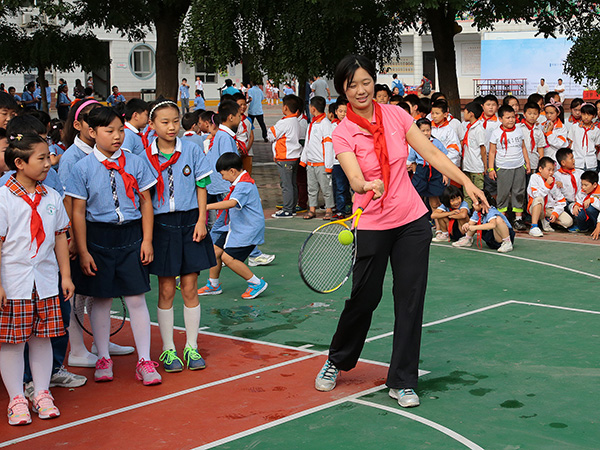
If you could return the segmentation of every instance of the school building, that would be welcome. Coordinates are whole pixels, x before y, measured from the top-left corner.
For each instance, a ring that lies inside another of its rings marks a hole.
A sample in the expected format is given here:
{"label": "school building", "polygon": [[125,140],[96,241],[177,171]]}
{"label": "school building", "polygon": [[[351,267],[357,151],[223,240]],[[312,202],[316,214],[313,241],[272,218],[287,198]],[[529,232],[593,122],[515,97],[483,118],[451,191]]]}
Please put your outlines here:
{"label": "school building", "polygon": [[[545,39],[535,36],[536,30],[529,25],[497,23],[494,31],[477,31],[471,19],[457,21],[463,30],[455,37],[456,60],[460,95],[463,100],[471,99],[480,94],[494,93],[500,97],[510,93],[522,98],[534,92],[541,78],[545,78],[551,89],[556,85],[558,78],[562,78],[565,85],[567,98],[582,96],[583,86],[576,84],[562,72],[563,61],[571,45],[565,38]],[[98,29],[96,35],[104,44],[104,54],[98,56],[106,64],[89,74],[82,71],[64,72],[49,70],[46,77],[54,94],[60,78],[64,78],[69,86],[69,96],[77,78],[85,85],[88,76],[93,76],[94,88],[99,97],[105,98],[110,94],[111,86],[115,84],[126,98],[141,97],[151,101],[154,97],[157,60],[155,56],[156,39],[154,33],[149,33],[144,42],[130,42],[116,33]],[[434,88],[438,88],[439,73],[435,61],[431,36],[406,31],[402,36],[401,56],[383,67],[378,82],[391,84],[392,74],[396,73],[401,81],[408,86],[418,86],[425,73],[432,80]],[[207,57],[191,65],[183,62],[179,63],[179,79],[186,77],[191,87],[190,95],[193,100],[194,82],[198,75],[204,83],[204,91],[206,99],[219,99],[219,89],[227,78],[231,78],[238,88],[243,79],[243,64],[230,65],[226,70],[218,71]],[[0,73],[0,80],[6,87],[15,86],[18,93],[22,92],[24,85],[37,77],[36,70],[32,69],[29,73]],[[19,25],[27,27],[27,18],[24,14]],[[333,82],[329,81],[331,92],[335,93]]]}

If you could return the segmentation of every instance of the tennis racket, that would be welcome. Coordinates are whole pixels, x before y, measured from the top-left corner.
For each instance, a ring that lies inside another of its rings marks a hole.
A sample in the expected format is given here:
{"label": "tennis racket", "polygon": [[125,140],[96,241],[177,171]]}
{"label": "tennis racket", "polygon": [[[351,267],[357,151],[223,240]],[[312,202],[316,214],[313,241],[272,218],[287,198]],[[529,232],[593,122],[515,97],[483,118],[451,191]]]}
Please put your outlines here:
{"label": "tennis racket", "polygon": [[[94,301],[93,297],[79,295],[75,295],[73,303],[73,307],[74,315],[78,323],[85,332],[90,335],[93,335],[92,327],[90,318],[93,307]],[[112,304],[110,312],[111,320],[110,336],[112,336],[119,332],[123,327],[125,323],[127,315],[127,309],[124,301],[122,297],[114,298]]]}
{"label": "tennis racket", "polygon": [[[374,195],[374,191],[368,191],[362,203],[351,216],[347,218],[329,222],[317,228],[307,237],[300,250],[298,262],[300,276],[309,288],[319,293],[330,293],[340,288],[348,279],[352,271],[356,254],[356,235],[355,230],[360,216]],[[347,239],[346,243],[342,243],[343,237]]]}

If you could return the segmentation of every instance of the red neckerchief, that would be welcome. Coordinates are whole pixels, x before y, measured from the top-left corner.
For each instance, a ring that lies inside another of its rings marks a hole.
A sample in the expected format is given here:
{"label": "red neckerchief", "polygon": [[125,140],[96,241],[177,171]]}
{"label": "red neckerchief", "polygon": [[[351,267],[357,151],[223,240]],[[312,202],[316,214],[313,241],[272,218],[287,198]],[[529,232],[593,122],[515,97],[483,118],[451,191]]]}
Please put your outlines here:
{"label": "red neckerchief", "polygon": [[68,148],[61,142],[59,142],[55,144],[57,145],[57,146],[63,150],[65,150]]}
{"label": "red neckerchief", "polygon": [[368,120],[356,114],[353,110],[351,104],[348,104],[347,111],[347,119],[372,134],[374,139],[374,149],[379,162],[385,189],[382,199],[387,196],[390,178],[390,168],[389,157],[382,117],[382,108],[377,102],[373,101],[375,120],[374,124]]}
{"label": "red neckerchief", "polygon": [[[243,173],[238,181],[238,183],[243,182],[252,183],[250,184],[255,184],[255,182],[247,172]],[[229,192],[223,200],[224,201],[225,201],[229,200],[234,190],[237,185],[237,183],[234,185],[233,183],[230,187]],[[225,211],[225,215],[224,222],[225,226],[229,221],[228,214],[228,210],[220,210],[218,214],[217,215],[217,220],[221,214]]]}
{"label": "red neckerchief", "polygon": [[139,195],[139,187],[136,178],[132,175],[125,171],[125,164],[126,162],[125,153],[122,151],[116,163],[107,159],[101,162],[107,169],[112,169],[117,170],[122,177],[125,186],[126,192],[127,197],[130,198],[135,207],[135,195],[134,191],[137,191]]}
{"label": "red neckerchief", "polygon": [[443,122],[440,124],[439,125],[432,121],[432,126],[435,128],[441,128],[449,125],[449,122],[447,118],[445,118]]}
{"label": "red neckerchief", "polygon": [[145,133],[143,131],[139,131],[138,134],[141,137],[143,146],[144,146],[144,149],[146,149],[150,146],[149,139],[148,137],[151,130],[149,127],[148,127]]}
{"label": "red neckerchief", "polygon": [[526,121],[521,122],[525,125],[530,132],[531,146],[531,151],[533,152],[535,149],[535,141],[534,134],[535,124],[530,126],[528,122]]}
{"label": "red neckerchief", "polygon": [[38,182],[36,183],[34,200],[32,201],[26,190],[17,180],[14,173],[5,184],[13,194],[21,198],[31,207],[32,213],[30,223],[30,234],[31,238],[30,249],[35,239],[37,242],[37,246],[35,254],[32,258],[37,256],[40,247],[44,241],[46,236],[41,217],[37,209],[41,201],[42,196],[46,195],[47,191],[43,185]]}
{"label": "red neckerchief", "polygon": [[472,127],[475,122],[471,123],[469,123],[466,130],[465,135],[462,142],[462,151],[461,160],[464,160],[464,154],[467,147],[468,149],[468,137],[470,128]]}
{"label": "red neckerchief", "polygon": [[599,194],[600,192],[600,186],[599,186],[590,193],[586,195],[586,196],[582,202],[582,207],[583,210],[585,215],[586,221],[590,218],[589,217],[586,211],[586,209],[583,205],[584,204],[586,200],[590,199],[593,194]]}
{"label": "red neckerchief", "polygon": [[334,118],[332,121],[333,124],[339,124],[340,122],[341,121],[337,118]]}
{"label": "red neckerchief", "polygon": [[[149,161],[158,174],[157,180],[156,189],[159,205],[162,205],[164,202],[164,189],[165,187],[162,172],[170,166],[176,163],[182,153],[175,151],[173,155],[165,162],[161,164],[159,161],[159,157],[158,153],[152,155],[152,147],[150,146],[146,148],[146,153]],[[158,151],[158,145],[157,148]]]}
{"label": "red neckerchief", "polygon": [[236,146],[241,156],[246,156],[248,153],[247,144],[237,138],[237,135],[234,135],[233,138],[236,144]]}
{"label": "red neckerchief", "polygon": [[504,142],[505,150],[505,155],[507,154],[508,146],[507,132],[511,132],[515,130],[515,127],[511,128],[512,129],[507,129],[502,125],[501,124],[500,128],[502,131],[501,138],[500,136],[500,141],[501,147]]}
{"label": "red neckerchief", "polygon": [[325,113],[322,113],[317,116],[313,117],[310,123],[308,131],[308,140],[309,138],[310,140],[312,127],[315,122],[318,123],[320,123],[325,117]]}
{"label": "red neckerchief", "polygon": [[209,152],[212,148],[214,143],[215,135],[214,135],[210,138],[209,145]]}
{"label": "red neckerchief", "polygon": [[577,188],[577,184],[576,179],[573,173],[575,171],[573,170],[568,170],[561,167],[558,171],[561,173],[570,175],[572,185],[574,190],[574,194],[576,194],[578,190]]}
{"label": "red neckerchief", "polygon": [[195,133],[192,131],[186,131],[183,136],[192,136],[196,134],[197,133]]}
{"label": "red neckerchief", "polygon": [[571,115],[568,120],[569,122],[573,124],[577,124],[580,123],[581,119],[576,119]]}
{"label": "red neckerchief", "polygon": [[[477,238],[476,246],[481,250],[483,249],[482,230],[476,230]],[[478,211],[478,218],[477,225],[480,225],[482,222],[482,211]]]}
{"label": "red neckerchief", "polygon": [[588,132],[594,128],[594,126],[593,124],[589,127],[584,126],[582,123],[578,123],[579,126],[584,130],[584,134],[582,138],[582,147],[586,149],[589,143]]}
{"label": "red neckerchief", "polygon": [[480,120],[483,120],[483,125],[484,129],[487,129],[487,122],[490,121],[495,122],[497,121],[497,117],[494,115],[488,118],[486,118],[485,114],[482,114],[480,118]]}

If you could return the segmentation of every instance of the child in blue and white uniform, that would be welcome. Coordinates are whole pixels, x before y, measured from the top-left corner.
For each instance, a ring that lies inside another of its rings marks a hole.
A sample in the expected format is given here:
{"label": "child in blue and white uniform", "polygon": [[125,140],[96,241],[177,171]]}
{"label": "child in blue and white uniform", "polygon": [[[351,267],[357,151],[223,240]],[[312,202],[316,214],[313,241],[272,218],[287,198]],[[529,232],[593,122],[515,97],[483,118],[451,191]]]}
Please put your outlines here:
{"label": "child in blue and white uniform", "polygon": [[159,294],[157,314],[163,345],[163,351],[160,357],[166,372],[178,372],[183,370],[183,362],[177,355],[173,337],[174,321],[173,304],[176,291],[176,277],[180,276],[180,288],[184,303],[183,312],[186,335],[186,344],[182,354],[189,370],[205,369],[205,362],[198,350],[198,335],[201,316],[201,309],[197,293],[199,272],[208,269],[216,264],[212,241],[206,230],[206,187],[209,183],[212,170],[204,153],[195,143],[177,137],[180,127],[179,110],[175,102],[168,100],[155,102],[150,111],[150,126],[155,130],[156,138],[143,156],[156,173],[158,183],[152,195],[154,214],[153,242],[155,257],[149,267],[150,273],[158,276]]}
{"label": "child in blue and white uniform", "polygon": [[[464,199],[462,190],[455,186],[449,185],[440,198],[441,203],[436,210],[432,211],[431,218],[435,220],[437,229],[436,233],[436,237],[432,238],[434,242],[449,241],[457,241],[465,234],[462,230],[462,226],[469,221],[469,207],[467,203]],[[439,235],[437,231],[442,231]]]}
{"label": "child in blue and white uniform", "polygon": [[67,149],[66,145],[62,142],[63,138],[64,130],[64,121],[60,119],[52,119],[50,123],[50,131],[48,135],[49,141],[52,143],[49,147],[51,163],[52,163],[52,168],[57,172],[59,167],[59,163],[62,156]]}
{"label": "child in blue and white uniform", "polygon": [[125,119],[125,136],[122,148],[128,150],[137,155],[143,154],[145,150],[143,139],[144,139],[144,129],[146,128],[148,121],[148,105],[145,101],[135,98],[127,102],[124,109]]}
{"label": "child in blue and white uniform", "polygon": [[484,191],[487,200],[490,207],[488,212],[484,214],[482,211],[482,203],[473,204],[474,211],[469,222],[464,224],[462,230],[466,234],[462,238],[452,244],[455,247],[470,247],[473,242],[473,236],[477,233],[479,239],[485,241],[488,247],[502,253],[512,252],[515,235],[515,233],[508,219],[496,207],[495,199],[486,191]]}
{"label": "child in blue and white uniform", "polygon": [[229,194],[220,202],[209,204],[206,208],[220,211],[217,221],[211,231],[216,257],[216,265],[210,269],[209,279],[206,285],[198,291],[198,295],[212,295],[221,294],[222,290],[219,278],[223,263],[248,283],[248,289],[241,295],[242,299],[252,299],[256,297],[266,289],[268,285],[265,281],[256,277],[244,262],[256,246],[264,243],[264,232],[265,228],[264,215],[258,190],[254,181],[243,168],[242,159],[235,153],[229,152],[222,155],[217,162],[216,169],[222,174],[223,179],[231,183]]}
{"label": "child in blue and white uniform", "polygon": [[72,221],[78,256],[72,264],[73,277],[78,293],[92,297],[94,302],[91,319],[98,358],[94,377],[96,381],[109,381],[113,379],[112,362],[109,352],[110,310],[113,297],[124,297],[130,316],[132,329],[138,354],[135,377],[146,385],[158,384],[162,380],[155,368],[159,364],[150,360],[150,319],[144,293],[150,290],[147,266],[153,259],[152,232],[153,226],[153,209],[149,189],[158,182],[147,164],[142,158],[120,149],[124,136],[122,116],[116,114],[112,108],[102,107],[93,110],[88,117],[90,135],[96,142],[93,152],[75,165],[65,190],[67,196],[72,197]]}

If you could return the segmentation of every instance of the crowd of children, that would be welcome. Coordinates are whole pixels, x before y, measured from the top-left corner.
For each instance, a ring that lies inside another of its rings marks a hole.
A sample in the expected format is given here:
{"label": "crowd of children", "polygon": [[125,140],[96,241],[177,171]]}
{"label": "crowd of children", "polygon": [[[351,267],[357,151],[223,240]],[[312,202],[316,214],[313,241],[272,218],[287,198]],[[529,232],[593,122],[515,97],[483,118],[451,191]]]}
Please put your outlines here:
{"label": "crowd of children", "polygon": [[[150,355],[150,317],[144,294],[150,290],[149,273],[158,276],[158,321],[162,343],[160,359],[166,372],[203,369],[207,364],[197,349],[201,314],[199,296],[222,293],[219,275],[223,264],[247,281],[248,287],[241,298],[253,299],[266,290],[268,285],[247,267],[268,264],[276,256],[264,254],[256,247],[264,242],[264,217],[258,190],[250,175],[253,137],[252,125],[245,116],[246,97],[223,96],[216,113],[199,109],[181,116],[177,103],[163,98],[149,104],[137,98],[103,107],[96,99],[84,98],[74,103],[65,121],[51,118],[40,111],[25,112],[8,93],[0,93],[0,210],[0,374],[9,394],[8,419],[11,426],[31,423],[29,403],[42,420],[61,415],[49,390],[51,386],[77,387],[87,382],[85,377],[70,373],[62,366],[70,342],[69,366],[95,367],[94,378],[98,383],[114,380],[112,356],[138,351],[134,376],[146,386],[163,382]],[[122,297],[127,305],[136,349],[110,343],[110,309],[114,297]],[[85,346],[82,331],[72,316],[71,301],[93,302],[90,318],[94,340],[91,353]],[[174,318],[173,305],[178,288],[182,293],[186,344],[179,355],[173,340]],[[198,290],[198,273],[210,269],[207,285]],[[181,123],[186,131],[180,139]]]}

